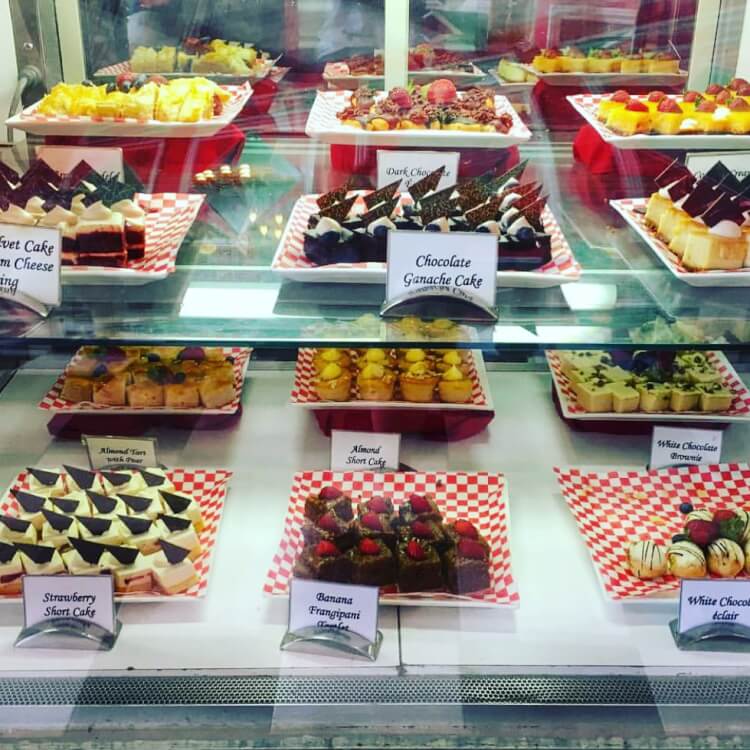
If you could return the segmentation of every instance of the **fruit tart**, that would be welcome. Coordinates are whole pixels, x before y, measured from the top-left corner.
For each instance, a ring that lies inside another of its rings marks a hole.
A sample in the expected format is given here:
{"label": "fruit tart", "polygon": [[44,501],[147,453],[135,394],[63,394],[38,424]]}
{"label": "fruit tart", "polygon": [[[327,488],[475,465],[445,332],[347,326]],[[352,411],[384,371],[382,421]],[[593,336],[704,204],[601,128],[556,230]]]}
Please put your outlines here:
{"label": "fruit tart", "polygon": [[466,403],[470,401],[472,396],[472,383],[470,378],[466,376],[458,366],[453,365],[442,374],[438,386],[440,400],[447,403]]}
{"label": "fruit tart", "polygon": [[320,400],[341,402],[350,400],[352,375],[350,371],[334,363],[330,363],[323,368],[320,373],[314,381],[313,386]]}
{"label": "fruit tart", "polygon": [[406,371],[401,373],[399,377],[399,384],[402,397],[406,401],[420,403],[431,403],[434,399],[434,392],[440,378],[430,368],[429,364],[424,360],[410,365]]}
{"label": "fruit tart", "polygon": [[357,376],[357,380],[358,396],[360,400],[369,401],[392,401],[396,380],[396,376],[392,371],[379,364],[372,363],[367,365],[361,370]]}

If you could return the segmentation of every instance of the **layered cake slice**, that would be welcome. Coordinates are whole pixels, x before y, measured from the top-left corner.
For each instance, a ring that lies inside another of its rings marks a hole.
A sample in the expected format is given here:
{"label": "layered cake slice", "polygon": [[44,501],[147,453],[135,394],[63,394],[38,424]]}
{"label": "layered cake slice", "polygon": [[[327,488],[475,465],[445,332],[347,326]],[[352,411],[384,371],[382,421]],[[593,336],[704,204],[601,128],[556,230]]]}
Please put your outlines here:
{"label": "layered cake slice", "polygon": [[123,215],[106,207],[101,201],[97,202],[85,208],[76,226],[76,237],[79,265],[86,265],[92,262],[96,265],[114,267],[122,267],[126,264],[128,257],[126,249],[125,226]]}
{"label": "layered cake slice", "polygon": [[107,550],[107,559],[112,571],[115,589],[117,593],[126,594],[150,592],[153,588],[153,567],[151,559],[146,557],[134,546],[109,546]]}
{"label": "layered cake slice", "polygon": [[16,542],[16,546],[19,550],[24,573],[28,575],[54,575],[65,573],[65,566],[59,552],[54,546],[48,545],[40,545]]}
{"label": "layered cake slice", "polygon": [[22,577],[24,572],[20,554],[17,548],[12,544],[0,542],[0,595],[17,595],[21,593],[22,589]]}
{"label": "layered cake slice", "polygon": [[179,516],[163,515],[156,523],[157,530],[161,537],[161,541],[165,541],[182,548],[188,549],[189,553],[189,559],[194,561],[199,557],[203,550],[199,539],[193,526],[189,518]]}
{"label": "layered cake slice", "polygon": [[161,551],[151,557],[152,573],[155,584],[164,594],[173,594],[182,593],[199,583],[199,576],[192,562],[189,558],[190,550],[162,540],[160,543]]}

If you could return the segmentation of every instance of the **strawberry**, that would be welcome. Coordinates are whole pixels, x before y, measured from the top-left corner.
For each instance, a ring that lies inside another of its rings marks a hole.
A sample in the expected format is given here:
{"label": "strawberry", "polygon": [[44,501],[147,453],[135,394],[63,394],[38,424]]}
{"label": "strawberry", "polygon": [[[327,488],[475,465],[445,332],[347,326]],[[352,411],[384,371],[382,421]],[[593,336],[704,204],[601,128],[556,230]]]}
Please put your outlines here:
{"label": "strawberry", "polygon": [[457,548],[458,552],[461,557],[466,557],[474,559],[485,559],[487,555],[485,547],[480,543],[471,539],[463,539],[458,542]]}
{"label": "strawberry", "polygon": [[613,101],[617,102],[624,103],[628,102],[630,98],[630,94],[624,89],[620,89],[613,93],[610,98],[612,102]]}
{"label": "strawberry", "polygon": [[715,83],[709,86],[706,90],[707,94],[714,96],[718,94],[723,91],[724,91],[724,87],[719,84]]}
{"label": "strawberry", "polygon": [[464,520],[460,520],[454,523],[454,530],[459,536],[474,539],[476,539],[478,535],[476,528],[469,522]]}
{"label": "strawberry", "polygon": [[428,102],[432,104],[440,104],[449,103],[455,101],[457,97],[457,91],[453,82],[448,79],[438,79],[429,86],[427,93]]}
{"label": "strawberry", "polygon": [[337,533],[339,529],[339,525],[333,513],[328,512],[320,518],[318,522],[318,526],[322,529],[331,533]]}
{"label": "strawberry", "polygon": [[728,85],[729,90],[737,91],[743,86],[747,85],[749,83],[746,79],[739,77],[735,77],[737,78],[732,79]]}
{"label": "strawberry", "polygon": [[320,557],[331,557],[339,555],[340,551],[335,544],[329,541],[321,541],[316,545],[315,550],[316,554]]}
{"label": "strawberry", "polygon": [[720,530],[718,524],[712,521],[692,520],[687,523],[686,527],[686,531],[691,540],[696,544],[700,546],[705,547],[719,537]]}
{"label": "strawberry", "polygon": [[750,105],[744,98],[736,97],[729,105],[729,110],[734,111],[745,112],[750,111]]}
{"label": "strawberry", "polygon": [[391,90],[388,97],[402,109],[410,109],[413,104],[411,96],[405,88],[398,87]]}
{"label": "strawberry", "polygon": [[737,94],[740,96],[750,96],[750,83],[747,83],[740,86],[737,90]]}
{"label": "strawberry", "polygon": [[649,93],[647,97],[648,101],[653,102],[659,102],[667,96],[664,91],[654,90]]}
{"label": "strawberry", "polygon": [[343,494],[340,489],[334,486],[326,486],[321,490],[319,494],[319,499],[327,501],[334,500],[338,498]]}
{"label": "strawberry", "polygon": [[362,516],[361,521],[362,526],[369,529],[373,531],[383,531],[383,526],[381,521],[377,514],[373,512],[368,512]]}
{"label": "strawberry", "polygon": [[722,90],[715,98],[715,102],[720,105],[725,105],[729,103],[733,99],[733,95],[731,91],[727,90]]}
{"label": "strawberry", "polygon": [[119,90],[122,90],[123,86],[126,82],[130,84],[135,80],[135,74],[131,72],[125,72],[118,75],[115,82],[116,86]]}
{"label": "strawberry", "polygon": [[433,539],[433,531],[431,526],[425,522],[417,520],[411,524],[411,531],[416,537],[429,539]]}
{"label": "strawberry", "polygon": [[427,513],[432,510],[431,506],[427,499],[423,496],[415,494],[411,494],[409,501],[413,512],[418,514]]}
{"label": "strawberry", "polygon": [[374,513],[389,513],[389,508],[385,498],[380,496],[376,496],[371,498],[367,505],[370,511]]}
{"label": "strawberry", "polygon": [[380,548],[378,544],[375,540],[366,538],[367,539],[362,539],[359,543],[358,548],[361,553],[367,555],[376,555],[380,554]]}
{"label": "strawberry", "polygon": [[718,523],[729,520],[733,519],[735,517],[735,513],[731,510],[726,509],[722,510],[714,512],[713,520]]}
{"label": "strawberry", "polygon": [[642,102],[636,99],[631,99],[626,106],[625,109],[629,111],[638,112],[649,112],[648,107]]}
{"label": "strawberry", "polygon": [[544,56],[548,58],[554,59],[560,56],[560,50],[556,48],[548,48],[544,50]]}
{"label": "strawberry", "polygon": [[682,109],[677,102],[666,97],[661,100],[657,106],[657,111],[664,113],[669,113],[682,114]]}
{"label": "strawberry", "polygon": [[700,102],[696,107],[696,111],[708,113],[712,113],[717,109],[717,105],[711,100],[705,99]]}
{"label": "strawberry", "polygon": [[222,113],[224,104],[217,94],[213,94],[213,116],[220,116]]}
{"label": "strawberry", "polygon": [[416,540],[412,539],[407,543],[406,552],[409,558],[419,561],[426,559],[426,552],[420,543]]}
{"label": "strawberry", "polygon": [[689,103],[696,102],[703,98],[701,93],[697,91],[692,90],[686,92],[683,97],[683,101]]}

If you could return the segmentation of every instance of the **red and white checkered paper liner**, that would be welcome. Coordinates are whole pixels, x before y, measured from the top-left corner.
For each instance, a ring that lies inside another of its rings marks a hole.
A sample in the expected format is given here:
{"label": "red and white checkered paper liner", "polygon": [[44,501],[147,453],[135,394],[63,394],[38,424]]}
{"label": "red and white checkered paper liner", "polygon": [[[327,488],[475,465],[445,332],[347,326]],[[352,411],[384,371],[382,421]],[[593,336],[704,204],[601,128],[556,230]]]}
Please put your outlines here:
{"label": "red and white checkered paper liner", "polygon": [[613,600],[637,600],[649,597],[676,597],[680,580],[670,575],[651,580],[638,579],[630,570],[627,559],[627,550],[630,543],[639,540],[648,540],[665,545],[670,545],[672,536],[683,531],[684,517],[679,510],[680,503],[689,502],[697,508],[705,508],[713,512],[723,509],[747,508],[750,504],[750,467],[746,464],[721,464],[715,465],[676,467],[651,471],[632,471],[586,472],[578,468],[554,468],[564,497],[577,523],[607,596]]}
{"label": "red and white checkered paper liner", "polygon": [[381,603],[392,605],[449,606],[517,606],[519,598],[511,567],[509,539],[510,534],[507,489],[504,475],[481,473],[427,473],[306,471],[295,474],[279,547],[272,561],[263,589],[264,593],[276,596],[288,596],[294,563],[304,544],[301,534],[306,498],[327,485],[335,485],[352,498],[354,504],[375,494],[391,496],[395,506],[401,505],[412,493],[432,493],[447,523],[463,518],[474,524],[490,545],[490,564],[492,588],[469,595],[455,595],[447,592],[397,593],[384,589],[380,598]]}
{"label": "red and white checkered paper liner", "polygon": [[[316,201],[319,195],[304,195],[298,199],[293,208],[271,265],[272,270],[282,272],[290,269],[307,272],[304,280],[310,282],[327,280],[334,281],[337,272],[346,272],[349,278],[362,274],[362,283],[385,282],[387,263],[378,262],[340,263],[317,267],[304,253],[304,234],[307,229],[310,216],[319,210]],[[508,279],[516,277],[542,277],[551,279],[559,276],[559,281],[575,281],[580,277],[581,269],[557,221],[549,207],[545,207],[541,217],[545,230],[551,237],[551,261],[535,271],[497,271],[497,282],[500,287]],[[397,211],[413,202],[409,194],[401,194]],[[357,191],[363,195],[367,191]],[[357,204],[364,203],[358,199]]]}
{"label": "red and white checkered paper liner", "polygon": [[[360,85],[383,86],[384,74],[351,74],[347,64],[343,62],[328,62],[324,67],[322,76],[324,81],[330,85],[339,88],[355,88]],[[439,79],[448,79],[453,81],[457,84],[464,85],[480,81],[487,76],[485,72],[472,63],[472,70],[430,69],[410,70],[408,74],[409,80],[418,83],[426,83]]]}
{"label": "red and white checkered paper liner", "polygon": [[508,113],[513,117],[513,124],[508,133],[494,132],[474,132],[444,129],[440,130],[421,129],[377,131],[370,131],[345,125],[336,116],[349,105],[352,90],[318,92],[307,121],[305,131],[309,137],[328,143],[362,145],[425,146],[443,146],[487,148],[500,148],[520,144],[530,139],[531,134],[508,100],[502,96],[495,96],[496,114]]}
{"label": "red and white checkered paper liner", "polygon": [[654,231],[647,226],[645,219],[645,210],[648,202],[648,198],[610,200],[610,205],[622,216],[650,247],[662,263],[679,279],[692,285],[704,286],[750,286],[750,266],[734,270],[717,269],[706,271],[693,271],[686,268],[682,263],[680,258],[669,249],[668,245],[659,238]]}
{"label": "red and white checkered paper liner", "polygon": [[[170,469],[165,472],[175,486],[176,491],[192,497],[199,506],[204,522],[204,528],[198,535],[203,550],[194,563],[200,581],[186,591],[179,594],[169,595],[156,590],[148,593],[116,594],[114,600],[143,603],[179,599],[197,599],[205,596],[208,585],[213,555],[218,538],[218,533],[228,489],[228,483],[232,476],[232,472],[220,469],[178,469]],[[0,505],[0,513],[13,516],[19,515],[20,507],[8,490]],[[22,471],[10,485],[10,489],[29,490],[26,471]],[[0,602],[20,600],[22,595],[0,595]]]}
{"label": "red and white checkered paper liner", "polygon": [[[38,404],[38,408],[49,411],[79,414],[131,414],[188,415],[233,414],[237,412],[240,406],[243,385],[252,350],[248,348],[232,347],[221,348],[224,355],[234,357],[233,370],[236,395],[232,402],[220,408],[210,409],[200,407],[196,409],[179,409],[168,407],[145,407],[117,406],[84,402],[72,402],[62,398],[62,390],[65,380],[65,372],[60,375],[53,386]],[[71,360],[71,365],[80,355],[80,349]]]}
{"label": "red and white checkered paper liner", "polygon": [[733,393],[733,400],[729,411],[709,413],[698,411],[675,412],[671,411],[622,413],[610,412],[588,412],[580,404],[572,383],[562,370],[562,365],[558,351],[548,349],[545,353],[565,418],[604,420],[686,421],[750,421],[750,393],[723,353],[718,351],[705,352],[710,363],[722,376],[721,384]]}
{"label": "red and white checkered paper liner", "polygon": [[[254,71],[248,75],[244,76],[235,75],[235,74],[181,72],[169,73],[153,73],[153,75],[160,75],[169,78],[176,77],[183,77],[187,78],[200,76],[208,79],[217,81],[230,80],[259,80],[265,78],[275,69],[274,61],[268,60],[258,73]],[[122,74],[132,72],[130,60],[99,68],[94,74],[94,77],[116,77]]]}
{"label": "red and white checkered paper liner", "polygon": [[184,239],[196,218],[206,196],[195,194],[161,193],[153,194],[139,194],[135,194],[135,200],[146,213],[145,222],[145,253],[142,259],[129,261],[124,268],[114,268],[99,266],[62,266],[63,277],[75,282],[77,275],[97,276],[107,283],[114,283],[118,278],[123,280],[135,276],[149,280],[157,280],[175,272],[177,256]]}
{"label": "red and white checkered paper liner", "polygon": [[589,94],[578,94],[566,97],[575,110],[594,128],[604,141],[622,149],[721,149],[744,149],[750,147],[750,135],[738,135],[726,133],[710,134],[688,134],[666,135],[647,133],[641,133],[633,135],[622,135],[609,128],[597,118],[599,101],[611,95]]}
{"label": "red and white checkered paper liner", "polygon": [[470,369],[468,376],[472,382],[472,399],[469,403],[459,404],[440,402],[420,403],[397,400],[386,402],[353,399],[345,402],[325,401],[319,398],[313,385],[315,377],[314,357],[316,350],[312,348],[299,348],[296,366],[294,385],[291,394],[291,403],[310,408],[341,409],[373,408],[384,409],[422,409],[426,408],[441,410],[450,409],[487,411],[492,409],[481,352],[477,350],[469,352]]}
{"label": "red and white checkered paper liner", "polygon": [[233,121],[242,110],[254,91],[248,82],[239,86],[225,86],[231,97],[224,106],[220,115],[195,122],[165,122],[151,119],[139,120],[135,118],[61,115],[44,115],[37,112],[40,101],[26,108],[20,113],[6,120],[6,125],[38,135],[152,137],[172,138],[183,137],[206,137],[214,134]]}

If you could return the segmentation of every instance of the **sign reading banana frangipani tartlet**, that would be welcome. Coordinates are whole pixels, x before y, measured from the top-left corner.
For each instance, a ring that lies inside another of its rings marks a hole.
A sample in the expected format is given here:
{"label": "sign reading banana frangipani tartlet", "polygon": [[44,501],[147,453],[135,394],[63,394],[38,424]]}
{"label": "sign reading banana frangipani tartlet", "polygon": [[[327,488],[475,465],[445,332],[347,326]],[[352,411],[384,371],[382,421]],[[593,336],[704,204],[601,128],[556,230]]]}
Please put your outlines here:
{"label": "sign reading banana frangipani tartlet", "polygon": [[41,314],[46,314],[48,308],[59,305],[61,301],[61,284],[60,279],[61,257],[61,235],[58,229],[6,224],[1,224],[0,229],[0,297],[11,300],[30,308]]}

